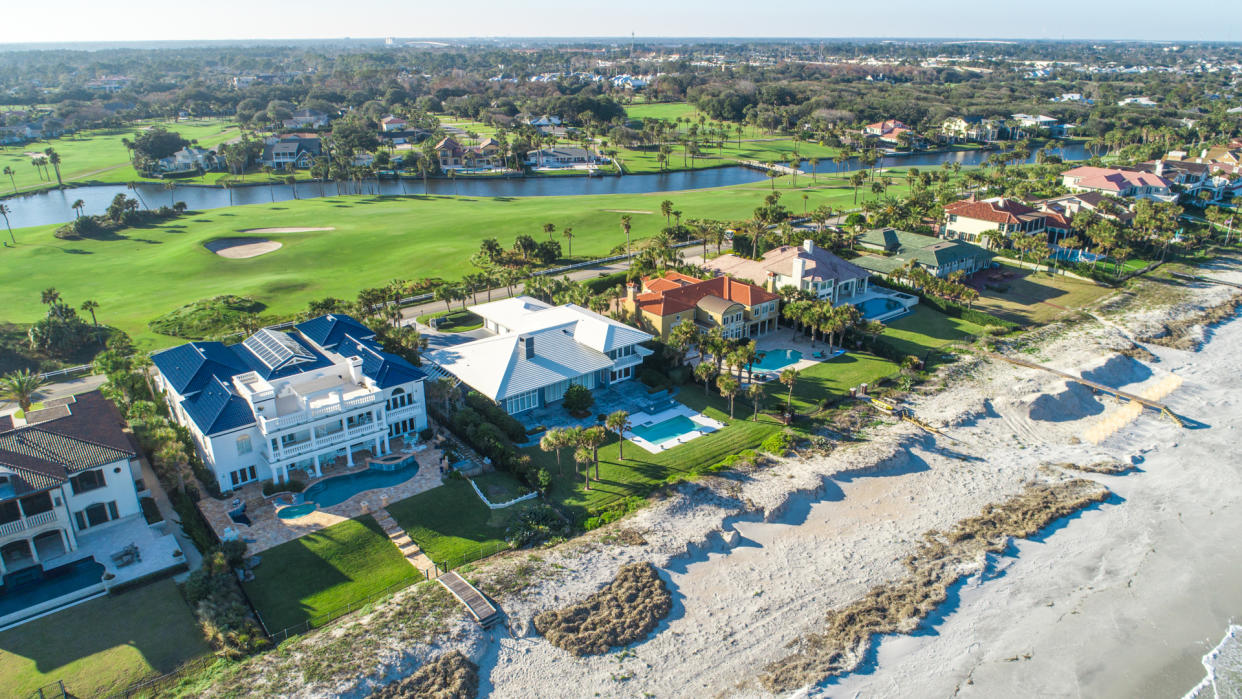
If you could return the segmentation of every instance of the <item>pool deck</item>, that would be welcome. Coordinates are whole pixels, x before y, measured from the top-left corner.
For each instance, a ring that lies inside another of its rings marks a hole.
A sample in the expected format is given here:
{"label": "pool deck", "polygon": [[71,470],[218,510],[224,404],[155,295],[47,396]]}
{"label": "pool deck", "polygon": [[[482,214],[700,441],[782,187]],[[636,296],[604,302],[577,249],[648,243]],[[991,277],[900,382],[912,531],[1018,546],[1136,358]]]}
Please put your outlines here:
{"label": "pool deck", "polygon": [[[344,521],[377,511],[392,502],[403,500],[441,485],[442,453],[438,448],[429,447],[417,452],[405,448],[404,453],[413,453],[418,463],[418,472],[410,479],[391,487],[363,491],[334,506],[318,509],[305,516],[287,520],[278,518],[276,500],[283,498],[286,503],[290,497],[289,492],[264,497],[262,490],[263,482],[252,483],[225,495],[224,499],[203,498],[198,504],[200,510],[217,535],[223,538],[234,533],[249,544],[248,552],[254,554]],[[307,482],[307,487],[327,479],[368,470],[369,454],[355,452],[356,467],[325,469],[324,476]],[[250,526],[234,523],[228,514],[237,498],[246,504],[246,516],[252,521]],[[402,453],[397,448],[393,454]]]}
{"label": "pool deck", "polygon": [[651,443],[629,430],[623,434],[626,439],[650,453],[656,453],[679,446],[696,438],[724,427],[723,423],[694,411],[687,406],[677,403],[674,407],[659,412],[653,415],[642,412],[633,413],[630,417],[631,425],[640,426],[650,423],[658,423],[679,416],[685,416],[697,425],[697,429],[656,444]]}

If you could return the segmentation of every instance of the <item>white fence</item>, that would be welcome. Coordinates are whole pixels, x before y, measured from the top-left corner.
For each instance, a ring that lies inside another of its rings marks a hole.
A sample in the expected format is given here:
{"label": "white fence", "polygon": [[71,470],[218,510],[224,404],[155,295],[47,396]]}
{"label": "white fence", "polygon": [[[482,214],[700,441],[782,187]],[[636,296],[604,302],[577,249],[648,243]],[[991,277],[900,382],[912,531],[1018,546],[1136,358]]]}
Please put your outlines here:
{"label": "white fence", "polygon": [[483,503],[493,510],[506,508],[520,502],[532,499],[538,496],[538,492],[532,492],[503,503],[497,504],[490,502],[471,478],[466,478]]}

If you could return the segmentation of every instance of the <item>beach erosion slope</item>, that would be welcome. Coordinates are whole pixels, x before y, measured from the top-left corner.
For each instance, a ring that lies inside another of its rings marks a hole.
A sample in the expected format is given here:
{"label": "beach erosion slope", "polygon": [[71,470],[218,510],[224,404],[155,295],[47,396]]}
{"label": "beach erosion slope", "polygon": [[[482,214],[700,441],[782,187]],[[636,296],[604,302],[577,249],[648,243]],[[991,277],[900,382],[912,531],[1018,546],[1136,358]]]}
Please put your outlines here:
{"label": "beach erosion slope", "polygon": [[[817,629],[827,611],[848,604],[876,585],[898,579],[925,531],[947,528],[1062,468],[1051,464],[1129,463],[1136,467],[1123,475],[1075,472],[1112,490],[1111,499],[1060,521],[982,562],[912,634],[881,637],[854,672],[800,690],[807,696],[1183,696],[1205,675],[1201,660],[1242,610],[1242,589],[1234,583],[1242,569],[1242,521],[1237,510],[1242,478],[1237,462],[1238,392],[1242,387],[1242,324],[1231,320],[1205,333],[1199,352],[1150,346],[1155,357],[1142,361],[1114,352],[1131,344],[1129,328],[1220,303],[1232,294],[1227,288],[1203,286],[1185,307],[1082,324],[1023,357],[1139,394],[1177,374],[1183,385],[1163,400],[1193,420],[1187,430],[1149,410],[1098,445],[1082,441],[1089,428],[1120,408],[1116,401],[1044,372],[975,360],[959,363],[949,389],[913,399],[918,415],[946,428],[957,442],[934,438],[906,424],[877,427],[870,441],[818,457],[786,460],[765,471],[692,485],[627,521],[646,544],[564,547],[548,556],[565,572],[506,604],[514,634],[498,637],[481,660],[482,690],[506,696],[572,696],[584,688],[602,692],[759,696],[767,694],[757,680],[767,666],[789,654],[789,643]],[[536,635],[528,621],[535,613],[589,595],[631,560],[652,560],[666,572],[674,595],[673,611],[650,638],[619,657],[571,658]]]}

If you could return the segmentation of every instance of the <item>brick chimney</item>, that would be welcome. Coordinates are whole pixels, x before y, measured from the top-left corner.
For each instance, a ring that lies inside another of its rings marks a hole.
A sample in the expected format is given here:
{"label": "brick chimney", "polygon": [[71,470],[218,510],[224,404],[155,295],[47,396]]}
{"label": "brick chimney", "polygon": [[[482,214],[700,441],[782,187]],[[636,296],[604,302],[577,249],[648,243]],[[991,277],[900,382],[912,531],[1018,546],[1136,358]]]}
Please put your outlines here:
{"label": "brick chimney", "polygon": [[626,303],[632,305],[635,303],[637,291],[637,284],[632,281],[626,284]]}

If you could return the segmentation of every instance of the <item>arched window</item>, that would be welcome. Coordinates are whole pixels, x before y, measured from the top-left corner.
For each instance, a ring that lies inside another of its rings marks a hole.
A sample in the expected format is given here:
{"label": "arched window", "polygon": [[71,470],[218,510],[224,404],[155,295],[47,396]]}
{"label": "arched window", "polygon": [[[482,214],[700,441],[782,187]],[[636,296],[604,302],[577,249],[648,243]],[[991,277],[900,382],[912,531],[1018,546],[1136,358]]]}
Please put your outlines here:
{"label": "arched window", "polygon": [[410,396],[406,395],[403,388],[397,387],[399,388],[394,389],[388,402],[388,406],[389,410],[405,406],[409,404]]}

